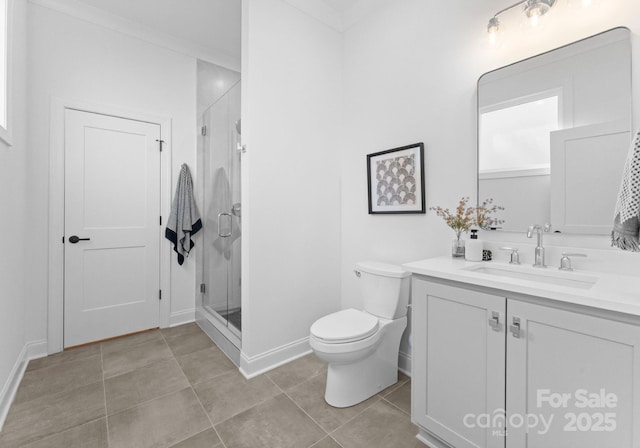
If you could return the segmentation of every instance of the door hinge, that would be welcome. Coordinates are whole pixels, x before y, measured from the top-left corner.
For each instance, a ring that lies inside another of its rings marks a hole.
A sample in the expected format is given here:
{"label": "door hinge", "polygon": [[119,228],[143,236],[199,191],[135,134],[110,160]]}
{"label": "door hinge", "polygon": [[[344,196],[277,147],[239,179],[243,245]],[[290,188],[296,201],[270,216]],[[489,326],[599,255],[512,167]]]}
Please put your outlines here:
{"label": "door hinge", "polygon": [[206,286],[203,282],[201,285],[200,283],[200,291],[201,293],[205,293],[206,291]]}
{"label": "door hinge", "polygon": [[162,226],[162,216],[159,216],[159,225]]}
{"label": "door hinge", "polygon": [[159,290],[159,300],[162,300],[162,290]]}
{"label": "door hinge", "polygon": [[160,139],[156,139],[156,142],[160,143],[159,144],[159,151],[162,152],[163,150],[163,145],[165,142],[165,141]]}
{"label": "door hinge", "polygon": [[207,126],[202,126],[201,131],[202,136],[206,136],[207,134]]}

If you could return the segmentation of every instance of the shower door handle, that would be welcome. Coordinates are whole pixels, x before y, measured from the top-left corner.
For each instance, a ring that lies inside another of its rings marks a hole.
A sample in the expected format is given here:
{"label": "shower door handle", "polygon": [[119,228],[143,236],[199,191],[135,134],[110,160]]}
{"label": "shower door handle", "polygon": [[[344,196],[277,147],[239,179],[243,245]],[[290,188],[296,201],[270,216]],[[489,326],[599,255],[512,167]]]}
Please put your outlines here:
{"label": "shower door handle", "polygon": [[224,212],[222,212],[218,214],[217,225],[218,223],[218,236],[224,238],[230,237],[232,235],[231,222],[229,228],[229,233],[225,234],[221,234],[220,229],[221,231],[221,220],[222,216],[228,216],[232,221],[232,215],[228,213]]}

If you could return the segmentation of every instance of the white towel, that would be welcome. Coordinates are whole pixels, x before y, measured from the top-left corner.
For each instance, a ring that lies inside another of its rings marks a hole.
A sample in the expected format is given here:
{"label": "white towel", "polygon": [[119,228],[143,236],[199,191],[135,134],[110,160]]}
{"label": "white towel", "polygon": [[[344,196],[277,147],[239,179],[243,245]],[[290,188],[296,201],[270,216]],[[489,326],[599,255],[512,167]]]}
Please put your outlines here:
{"label": "white towel", "polygon": [[632,144],[630,150],[625,166],[618,198],[614,214],[614,227],[612,233],[612,245],[624,250],[640,252],[640,131],[638,131]]}
{"label": "white towel", "polygon": [[170,214],[165,232],[165,237],[173,243],[179,265],[182,265],[185,257],[188,257],[190,251],[195,244],[191,238],[202,228],[202,223],[196,205],[193,194],[193,184],[191,175],[187,165],[183,163],[181,170],[174,197]]}

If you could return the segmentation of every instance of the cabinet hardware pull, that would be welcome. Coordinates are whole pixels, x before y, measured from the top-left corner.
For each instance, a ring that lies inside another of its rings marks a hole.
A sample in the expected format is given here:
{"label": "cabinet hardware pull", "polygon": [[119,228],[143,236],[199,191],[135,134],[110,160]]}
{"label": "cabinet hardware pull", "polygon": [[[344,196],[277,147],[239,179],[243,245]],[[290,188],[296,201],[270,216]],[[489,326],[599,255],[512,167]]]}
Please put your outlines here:
{"label": "cabinet hardware pull", "polygon": [[521,333],[520,318],[514,317],[513,319],[513,323],[510,327],[510,331],[515,338],[520,338]]}
{"label": "cabinet hardware pull", "polygon": [[493,330],[494,331],[499,332],[501,328],[500,321],[500,317],[499,312],[492,311],[492,316],[489,320],[489,325]]}

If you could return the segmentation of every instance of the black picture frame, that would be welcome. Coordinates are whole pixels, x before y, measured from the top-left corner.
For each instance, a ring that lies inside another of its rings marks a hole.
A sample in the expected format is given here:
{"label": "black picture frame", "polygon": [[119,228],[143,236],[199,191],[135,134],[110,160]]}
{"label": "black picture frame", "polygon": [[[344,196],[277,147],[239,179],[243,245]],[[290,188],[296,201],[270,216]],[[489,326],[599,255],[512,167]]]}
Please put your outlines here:
{"label": "black picture frame", "polygon": [[426,214],[424,162],[424,144],[421,142],[367,155],[368,205],[368,214]]}

